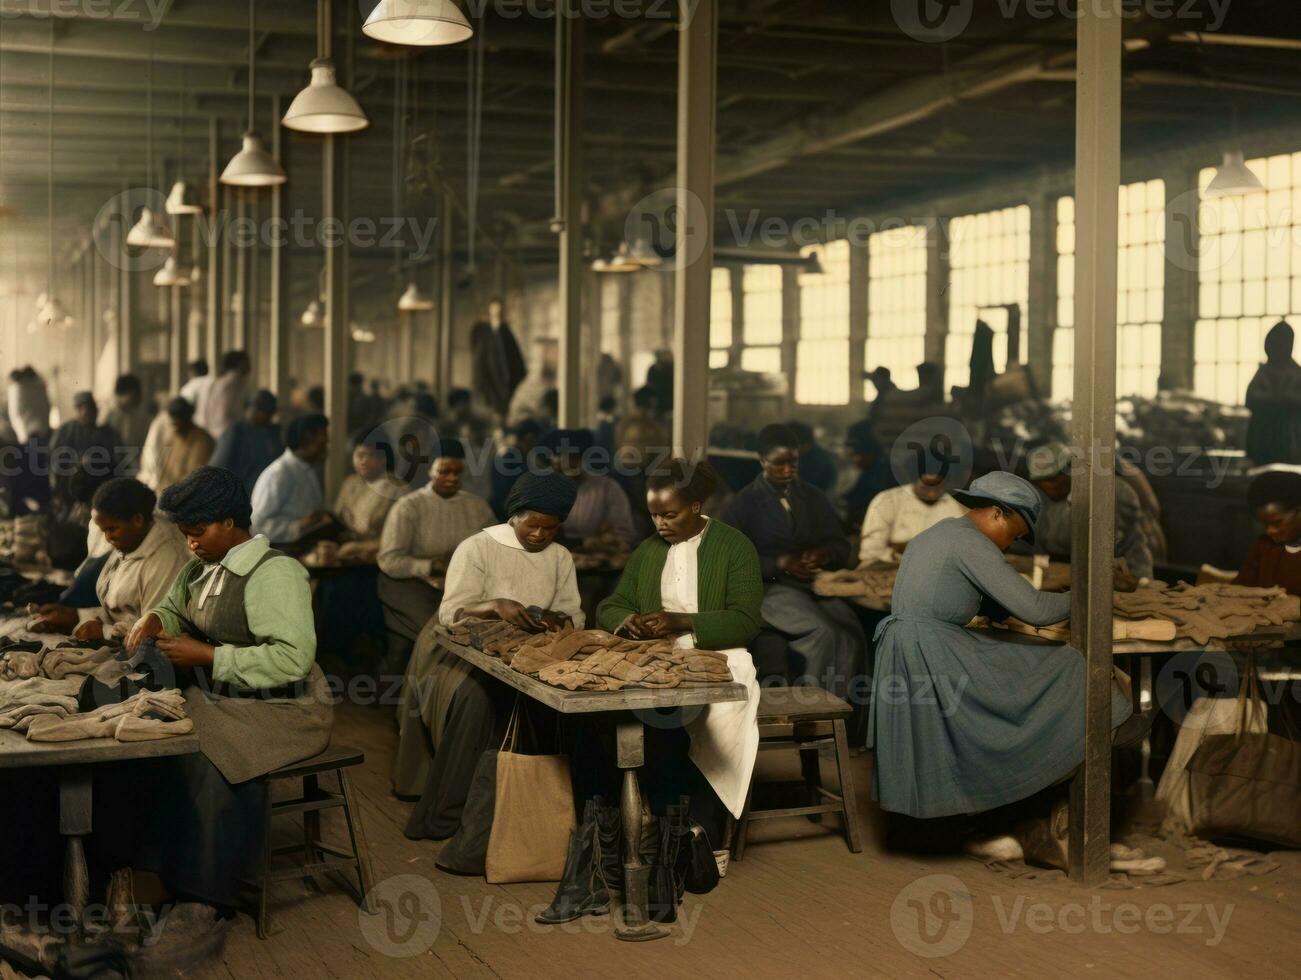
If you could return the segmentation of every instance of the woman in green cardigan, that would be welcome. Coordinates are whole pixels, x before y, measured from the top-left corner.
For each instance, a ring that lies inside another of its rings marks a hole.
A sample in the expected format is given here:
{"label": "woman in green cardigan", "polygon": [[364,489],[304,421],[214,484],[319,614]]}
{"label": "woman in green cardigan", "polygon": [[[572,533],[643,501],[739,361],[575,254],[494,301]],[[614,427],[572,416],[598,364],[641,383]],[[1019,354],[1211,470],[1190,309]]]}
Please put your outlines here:
{"label": "woman in green cardigan", "polygon": [[657,533],[634,550],[615,593],[597,608],[601,628],[637,639],[675,638],[679,646],[725,652],[734,681],[748,687],[747,701],[705,706],[685,723],[690,739],[689,757],[734,817],[742,813],[758,746],[756,716],[760,688],[747,645],[760,631],[763,590],[758,555],[746,535],[703,514],[703,505],[717,486],[717,477],[705,461],[694,465],[676,458],[663,471],[647,476],[647,503]]}

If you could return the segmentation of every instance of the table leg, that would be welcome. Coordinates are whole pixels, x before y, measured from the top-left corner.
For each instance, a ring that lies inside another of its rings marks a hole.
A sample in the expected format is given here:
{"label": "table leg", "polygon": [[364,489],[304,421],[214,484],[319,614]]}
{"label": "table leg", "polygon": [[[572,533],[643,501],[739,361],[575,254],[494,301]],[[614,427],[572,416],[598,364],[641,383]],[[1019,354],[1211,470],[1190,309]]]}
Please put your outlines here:
{"label": "table leg", "polygon": [[644,765],[644,728],[639,720],[620,721],[617,726],[617,763],[623,774],[621,805],[625,850],[624,872],[625,876],[625,890],[622,925],[616,926],[615,935],[618,940],[633,942],[653,940],[669,935],[669,931],[649,920],[647,910],[650,867],[642,863],[640,856],[642,824],[642,802],[636,770]]}
{"label": "table leg", "polygon": [[82,839],[92,830],[92,783],[90,769],[80,766],[70,766],[62,769],[60,775],[60,832],[65,838],[64,897],[73,915],[78,933],[81,931],[85,910],[89,899],[89,880]]}

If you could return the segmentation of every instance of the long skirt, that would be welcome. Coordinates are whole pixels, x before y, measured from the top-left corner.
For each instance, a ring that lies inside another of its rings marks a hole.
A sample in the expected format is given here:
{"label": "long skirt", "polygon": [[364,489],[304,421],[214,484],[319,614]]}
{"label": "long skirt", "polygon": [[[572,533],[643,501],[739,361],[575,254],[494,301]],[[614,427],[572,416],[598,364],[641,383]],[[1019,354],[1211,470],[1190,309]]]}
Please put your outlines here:
{"label": "long skirt", "polygon": [[357,566],[324,576],[318,581],[315,598],[318,658],[334,657],[347,666],[360,666],[357,662],[359,642],[366,638],[378,645],[386,642],[386,628],[384,611],[377,594],[379,572],[375,566]]}
{"label": "long skirt", "polygon": [[396,579],[381,572],[378,576],[377,591],[382,608],[387,641],[386,669],[398,673],[405,671],[415,643],[421,632],[437,615],[443,593],[420,579]]}

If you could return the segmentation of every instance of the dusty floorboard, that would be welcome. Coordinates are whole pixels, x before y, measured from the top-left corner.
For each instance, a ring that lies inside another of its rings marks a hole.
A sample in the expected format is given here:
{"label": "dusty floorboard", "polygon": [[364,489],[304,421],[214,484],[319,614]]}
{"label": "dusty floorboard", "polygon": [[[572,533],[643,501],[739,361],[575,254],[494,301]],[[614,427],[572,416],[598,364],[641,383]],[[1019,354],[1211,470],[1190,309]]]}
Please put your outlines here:
{"label": "dusty floorboard", "polygon": [[1301,853],[1277,854],[1284,867],[1271,875],[1227,881],[1191,880],[1167,887],[1120,890],[1078,888],[1068,882],[1013,880],[960,857],[922,857],[883,852],[879,816],[868,801],[867,758],[855,759],[856,786],[864,812],[865,852],[851,855],[840,837],[800,819],[755,825],[744,861],[734,865],[717,891],[702,899],[689,896],[672,937],[645,945],[614,941],[608,916],[550,929],[532,925],[531,914],[551,899],[550,885],[489,886],[481,879],[447,876],[433,867],[438,843],[408,841],[401,832],[410,808],[391,797],[387,775],[396,734],[389,711],[342,705],[336,718],[336,739],[365,749],[368,763],[355,777],[376,875],[387,909],[375,917],[362,916],[348,895],[331,882],[321,894],[307,886],[283,885],[274,894],[276,935],[259,942],[249,918],[240,916],[221,961],[198,974],[206,978],[409,976],[567,978],[597,975],[657,980],[681,976],[980,976],[1251,977],[1294,976],[1301,948]]}

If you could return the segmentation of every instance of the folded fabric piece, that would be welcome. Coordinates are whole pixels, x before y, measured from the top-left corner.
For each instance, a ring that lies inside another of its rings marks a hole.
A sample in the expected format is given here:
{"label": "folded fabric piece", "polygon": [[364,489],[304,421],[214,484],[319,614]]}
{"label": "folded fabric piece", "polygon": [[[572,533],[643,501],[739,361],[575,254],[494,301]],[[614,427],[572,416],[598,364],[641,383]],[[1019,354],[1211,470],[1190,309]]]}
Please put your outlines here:
{"label": "folded fabric piece", "polygon": [[[43,716],[31,722],[27,729],[27,739],[34,741],[68,741],[91,738],[114,737],[122,720],[129,717],[147,721],[178,722],[185,719],[184,697],[179,690],[172,689],[164,691],[142,691],[122,702],[89,712],[59,716]],[[124,740],[141,740],[164,737],[168,734],[182,734],[192,729],[192,724],[185,731],[155,726],[139,726],[132,722],[126,730],[130,736]],[[146,731],[157,733],[145,736]]]}
{"label": "folded fabric piece", "polygon": [[7,680],[35,678],[40,675],[40,657],[39,653],[20,650],[14,650],[0,655],[0,679]]}
{"label": "folded fabric piece", "polygon": [[114,731],[114,737],[120,742],[135,742],[161,739],[191,733],[195,726],[190,718],[182,718],[172,721],[168,721],[132,715],[126,715],[120,719]]}
{"label": "folded fabric piece", "polygon": [[113,647],[106,646],[96,649],[73,647],[58,647],[46,652],[41,662],[42,671],[48,678],[59,679],[75,675],[85,675],[93,673],[97,667],[112,659],[115,651]]}

